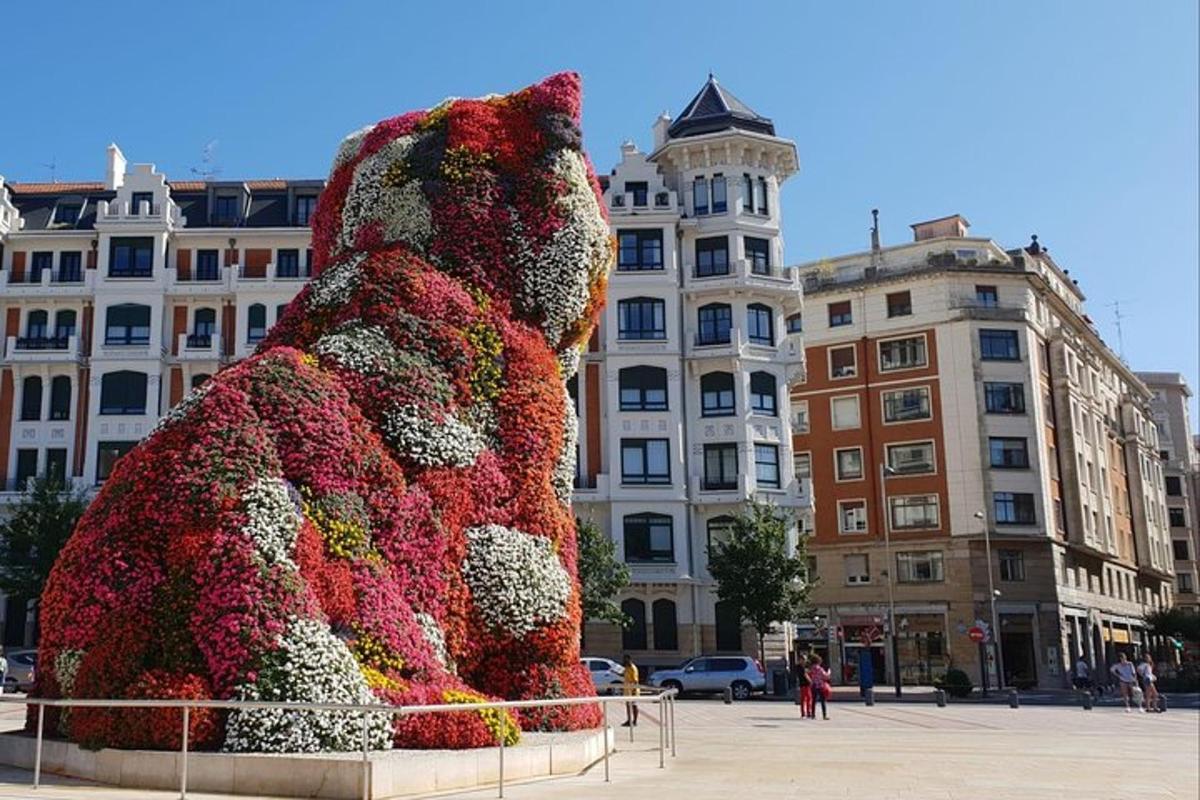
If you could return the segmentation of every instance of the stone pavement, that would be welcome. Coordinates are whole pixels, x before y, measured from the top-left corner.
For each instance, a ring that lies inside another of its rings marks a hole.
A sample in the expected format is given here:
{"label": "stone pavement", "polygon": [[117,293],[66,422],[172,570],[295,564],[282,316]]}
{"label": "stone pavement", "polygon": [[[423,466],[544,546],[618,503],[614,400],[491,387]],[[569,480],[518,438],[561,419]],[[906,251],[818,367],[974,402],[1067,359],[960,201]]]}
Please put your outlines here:
{"label": "stone pavement", "polygon": [[[624,728],[618,735],[619,752],[611,759],[612,784],[605,784],[600,764],[581,776],[506,786],[507,800],[781,800],[785,798],[868,798],[875,800],[1059,800],[1118,798],[1195,800],[1200,794],[1200,712],[1184,710],[1161,714],[1126,713],[1114,708],[1024,707],[1017,710],[991,705],[960,705],[939,709],[932,705],[831,703],[829,721],[798,719],[792,704],[758,701],[726,705],[709,699],[678,702],[679,756],[658,769],[657,732],[645,713],[631,746]],[[53,778],[35,794],[29,787],[30,774],[0,767],[0,799],[38,797],[42,800],[165,800],[178,794],[113,790]],[[481,800],[496,797],[494,788],[442,796]],[[203,800],[212,795],[188,795]]]}

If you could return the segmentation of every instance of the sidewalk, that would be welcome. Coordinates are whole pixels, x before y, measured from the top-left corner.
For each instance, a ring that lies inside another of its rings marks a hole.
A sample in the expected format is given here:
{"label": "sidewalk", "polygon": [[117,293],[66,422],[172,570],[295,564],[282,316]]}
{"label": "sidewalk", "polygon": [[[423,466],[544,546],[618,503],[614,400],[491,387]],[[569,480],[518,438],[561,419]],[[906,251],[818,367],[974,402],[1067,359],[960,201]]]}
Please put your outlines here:
{"label": "sidewalk", "polygon": [[[1017,692],[1020,705],[1059,706],[1082,706],[1081,695],[1073,689],[1030,689]],[[874,698],[876,704],[899,703],[936,703],[936,688],[931,686],[903,686],[901,697],[896,698],[894,685],[875,685]],[[985,698],[976,686],[969,698],[954,698],[947,695],[946,701],[948,705],[1009,705],[1010,689],[999,690],[991,689]],[[1173,709],[1200,709],[1200,693],[1165,693],[1168,712]],[[864,703],[857,686],[834,686],[832,702]],[[1109,693],[1101,697],[1092,696],[1096,707],[1117,707],[1123,705],[1122,699]],[[782,697],[768,694],[760,696],[761,700],[777,702],[794,702],[791,693]]]}

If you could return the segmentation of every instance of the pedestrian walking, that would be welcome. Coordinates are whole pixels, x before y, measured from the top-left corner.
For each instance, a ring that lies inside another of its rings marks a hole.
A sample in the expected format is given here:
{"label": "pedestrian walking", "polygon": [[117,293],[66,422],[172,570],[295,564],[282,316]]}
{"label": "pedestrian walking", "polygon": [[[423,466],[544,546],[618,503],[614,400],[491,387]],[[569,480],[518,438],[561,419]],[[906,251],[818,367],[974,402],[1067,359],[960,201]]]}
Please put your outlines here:
{"label": "pedestrian walking", "polygon": [[801,718],[812,718],[814,706],[813,702],[812,683],[807,672],[807,658],[803,656],[798,656],[794,670],[796,683],[796,697],[795,701],[800,710]]}
{"label": "pedestrian walking", "polygon": [[1160,697],[1156,687],[1156,676],[1154,670],[1154,661],[1152,655],[1147,652],[1144,656],[1143,660],[1137,667],[1137,674],[1143,690],[1145,711],[1158,711],[1160,704]]}
{"label": "pedestrian walking", "polygon": [[1136,684],[1136,674],[1134,666],[1129,660],[1125,652],[1120,652],[1119,661],[1111,667],[1110,672],[1118,681],[1120,693],[1123,699],[1126,712],[1130,712]]}
{"label": "pedestrian walking", "polygon": [[1091,689],[1092,685],[1091,676],[1091,670],[1090,666],[1082,653],[1081,653],[1074,667],[1074,685],[1077,690],[1084,691]]}
{"label": "pedestrian walking", "polygon": [[814,654],[809,659],[808,675],[811,685],[811,690],[813,698],[813,704],[810,708],[809,718],[815,718],[815,702],[819,700],[822,710],[823,719],[828,719],[827,708],[826,704],[831,694],[830,671],[823,666],[821,656]]}
{"label": "pedestrian walking", "polygon": [[7,690],[7,674],[8,664],[3,652],[3,648],[0,648],[0,695]]}
{"label": "pedestrian walking", "polygon": [[[639,672],[631,657],[627,654],[624,658],[623,685],[624,683],[623,694],[628,697],[637,697],[639,693]],[[638,721],[638,707],[635,701],[626,702],[627,721],[621,727],[636,726]]]}

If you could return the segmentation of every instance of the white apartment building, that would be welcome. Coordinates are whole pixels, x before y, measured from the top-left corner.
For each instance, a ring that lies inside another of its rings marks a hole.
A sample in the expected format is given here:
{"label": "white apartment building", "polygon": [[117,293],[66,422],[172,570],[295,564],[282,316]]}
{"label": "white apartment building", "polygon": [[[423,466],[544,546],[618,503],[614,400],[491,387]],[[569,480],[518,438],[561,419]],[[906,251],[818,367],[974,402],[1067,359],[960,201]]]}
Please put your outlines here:
{"label": "white apartment building", "polygon": [[[104,480],[116,459],[149,433],[161,414],[222,365],[250,353],[310,274],[309,221],[324,181],[169,181],[150,164],[129,164],[116,144],[108,146],[104,181],[65,183],[0,183],[0,308],[5,323],[0,385],[0,503],[14,499],[32,476],[47,474],[78,487],[92,488]],[[25,598],[2,603],[4,645],[31,644],[32,628]]]}
{"label": "white apartment building", "polygon": [[654,149],[647,155],[628,142],[621,149],[621,162],[601,181],[620,255],[610,279],[605,313],[572,386],[581,431],[575,510],[609,533],[632,572],[632,584],[621,605],[634,624],[624,630],[596,622],[586,626],[585,650],[601,655],[631,654],[641,664],[665,665],[702,652],[754,652],[735,612],[718,603],[707,567],[708,544],[726,531],[730,514],[751,497],[769,501],[808,519],[812,498],[808,483],[794,476],[786,387],[803,372],[803,349],[795,322],[801,310],[801,291],[794,272],[784,268],[779,203],[779,186],[799,169],[795,144],[776,135],[772,123],[735,98],[711,77],[675,121],[664,115],[653,124]]}

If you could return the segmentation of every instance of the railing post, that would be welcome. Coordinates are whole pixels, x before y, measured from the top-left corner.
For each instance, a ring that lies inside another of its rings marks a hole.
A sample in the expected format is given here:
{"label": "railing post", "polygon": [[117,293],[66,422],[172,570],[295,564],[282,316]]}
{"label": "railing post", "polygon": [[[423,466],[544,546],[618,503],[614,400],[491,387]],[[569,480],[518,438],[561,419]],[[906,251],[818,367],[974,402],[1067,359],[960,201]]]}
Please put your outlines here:
{"label": "railing post", "polygon": [[[609,723],[608,722],[608,709],[609,703],[605,701],[601,703],[602,707],[603,756],[604,764],[604,778],[606,783],[610,782],[610,767],[609,760],[610,756],[608,744]],[[615,735],[614,737],[614,746],[615,744]]]}
{"label": "railing post", "polygon": [[665,714],[666,714],[663,697],[663,694],[659,694],[657,699],[659,722],[659,765],[660,769],[665,768],[665,753],[666,721]]}
{"label": "railing post", "polygon": [[181,800],[186,800],[187,793],[188,771],[188,751],[190,720],[190,709],[186,704],[183,708],[183,721],[180,774],[180,796]]}
{"label": "railing post", "polygon": [[368,749],[369,749],[368,736],[369,725],[368,722],[368,712],[364,710],[362,714],[361,734],[362,740],[362,800],[370,800],[371,791],[370,782],[370,773]]}
{"label": "railing post", "polygon": [[504,774],[505,752],[505,744],[507,717],[506,709],[502,708],[500,716],[499,757],[498,792],[498,798],[504,798]]}
{"label": "railing post", "polygon": [[40,785],[40,776],[43,742],[44,718],[44,713],[45,707],[44,703],[39,703],[38,708],[37,738],[35,756],[35,765],[33,789],[38,789]]}
{"label": "railing post", "polygon": [[676,695],[672,693],[669,700],[670,718],[671,754],[673,758],[677,756],[677,733],[675,712],[676,702]]}

